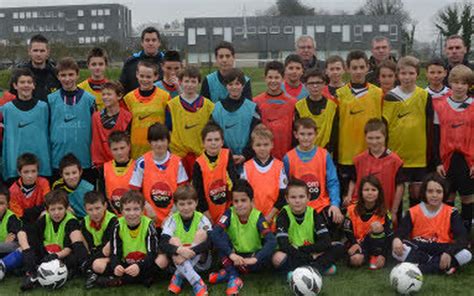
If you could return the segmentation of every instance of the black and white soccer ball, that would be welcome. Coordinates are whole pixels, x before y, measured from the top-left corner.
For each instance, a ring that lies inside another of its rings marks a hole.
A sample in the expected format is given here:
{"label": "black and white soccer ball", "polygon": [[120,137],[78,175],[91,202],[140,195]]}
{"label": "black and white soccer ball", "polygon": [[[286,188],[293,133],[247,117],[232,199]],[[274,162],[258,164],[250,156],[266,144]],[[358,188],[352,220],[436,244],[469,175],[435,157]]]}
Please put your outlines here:
{"label": "black and white soccer ball", "polygon": [[67,266],[58,259],[56,259],[51,261],[43,263],[38,267],[37,276],[38,281],[41,286],[50,289],[57,289],[63,286],[67,280],[68,274]]}
{"label": "black and white soccer ball", "polygon": [[289,279],[290,287],[294,294],[298,296],[309,296],[318,295],[322,288],[322,276],[317,270],[310,266],[304,266],[298,268],[293,271],[291,276]]}
{"label": "black and white soccer ball", "polygon": [[404,262],[395,266],[392,270],[390,274],[390,282],[393,288],[399,293],[403,295],[408,295],[417,292],[421,289],[423,282],[423,277],[422,273],[418,267],[412,263]]}

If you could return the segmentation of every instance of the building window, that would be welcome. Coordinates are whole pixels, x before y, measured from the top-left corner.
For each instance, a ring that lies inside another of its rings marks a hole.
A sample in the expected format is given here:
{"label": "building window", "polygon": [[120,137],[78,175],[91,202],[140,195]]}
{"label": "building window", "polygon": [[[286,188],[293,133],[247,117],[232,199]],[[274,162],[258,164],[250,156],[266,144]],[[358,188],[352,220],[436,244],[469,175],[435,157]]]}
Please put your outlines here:
{"label": "building window", "polygon": [[89,37],[85,37],[85,43],[89,44],[90,42],[91,44],[91,38]]}
{"label": "building window", "polygon": [[97,23],[91,23],[91,29],[93,30],[97,30]]}
{"label": "building window", "polygon": [[223,28],[221,27],[214,27],[213,30],[213,35],[223,35]]}
{"label": "building window", "polygon": [[[97,10],[93,9],[95,10],[91,10],[91,16],[96,16],[97,14]],[[89,38],[90,41],[90,38],[88,37],[85,38]]]}
{"label": "building window", "polygon": [[79,37],[78,40],[79,44],[84,44],[84,37]]}
{"label": "building window", "polygon": [[278,26],[271,26],[270,29],[270,34],[280,34],[280,27]]}
{"label": "building window", "polygon": [[293,34],[294,30],[295,29],[291,26],[284,26],[283,29],[283,33],[286,34]]}
{"label": "building window", "polygon": [[188,45],[196,45],[196,29],[194,28],[188,28]]}
{"label": "building window", "polygon": [[64,12],[58,12],[58,18],[64,18],[65,14]]}
{"label": "building window", "polygon": [[57,27],[58,31],[62,31],[61,32],[65,30],[65,29],[63,24],[58,24]]}
{"label": "building window", "polygon": [[258,34],[267,34],[268,32],[268,28],[265,26],[259,26],[258,29]]}
{"label": "building window", "polygon": [[31,12],[26,12],[26,17],[27,19],[31,18]]}
{"label": "building window", "polygon": [[13,32],[18,33],[19,31],[19,26],[13,26]]}
{"label": "building window", "polygon": [[121,23],[118,23],[118,29],[121,29],[122,27]]}
{"label": "building window", "polygon": [[26,18],[25,17],[25,13],[24,12],[20,12],[19,14],[19,18],[22,19]]}
{"label": "building window", "polygon": [[104,12],[103,9],[99,9],[97,12],[98,17],[99,16],[103,16]]}
{"label": "building window", "polygon": [[105,9],[104,11],[104,15],[108,16],[109,15],[111,14],[111,10],[109,9]]}
{"label": "building window", "polygon": [[20,32],[25,32],[26,31],[26,27],[24,26],[20,26]]}
{"label": "building window", "polygon": [[103,36],[99,36],[98,38],[99,42],[103,43],[104,41],[105,43],[105,37]]}
{"label": "building window", "polygon": [[373,26],[371,25],[363,25],[363,32],[369,33],[373,32]]}
{"label": "building window", "polygon": [[390,40],[393,41],[397,41],[398,39],[398,26],[396,25],[390,25]]}
{"label": "building window", "polygon": [[[78,10],[77,13],[78,18],[79,17],[83,17],[84,15],[84,11],[82,10]],[[80,38],[85,39],[83,37]]]}
{"label": "building window", "polygon": [[4,13],[0,13],[0,18],[4,18],[5,16],[5,14]]}
{"label": "building window", "polygon": [[354,28],[354,41],[357,42],[361,42],[362,40],[363,29],[361,25],[355,25]]}
{"label": "building window", "polygon": [[206,35],[206,28],[204,27],[199,27],[201,28],[197,28],[197,32],[196,32],[198,36],[205,35]]}
{"label": "building window", "polygon": [[95,43],[96,41],[96,37],[92,37],[91,40],[92,43]]}
{"label": "building window", "polygon": [[234,30],[234,34],[237,35],[243,35],[244,33],[244,28],[242,27],[235,27]]}
{"label": "building window", "polygon": [[78,30],[84,30],[84,24],[83,23],[79,23],[78,26]]}
{"label": "building window", "polygon": [[44,26],[40,25],[39,27],[39,31],[42,32],[46,31],[45,30]]}
{"label": "building window", "polygon": [[32,11],[32,18],[38,18],[38,12],[34,11],[33,13]]}
{"label": "building window", "polygon": [[18,12],[14,12],[12,17],[14,18],[12,19],[18,19]]}
{"label": "building window", "polygon": [[331,27],[331,32],[334,33],[341,33],[342,29],[340,25],[334,25],[332,26]]}
{"label": "building window", "polygon": [[317,26],[315,26],[315,32],[318,33],[325,33],[325,31],[326,27],[321,25]]}
{"label": "building window", "polygon": [[350,32],[350,26],[348,25],[343,25],[342,28],[342,42],[349,42],[351,41]]}
{"label": "building window", "polygon": [[97,26],[98,31],[99,30],[103,30],[104,28],[104,23],[98,23]]}
{"label": "building window", "polygon": [[247,34],[256,34],[256,27],[254,26],[251,26],[247,27]]}
{"label": "building window", "polygon": [[379,25],[379,32],[388,32],[389,30],[389,26],[387,25]]}

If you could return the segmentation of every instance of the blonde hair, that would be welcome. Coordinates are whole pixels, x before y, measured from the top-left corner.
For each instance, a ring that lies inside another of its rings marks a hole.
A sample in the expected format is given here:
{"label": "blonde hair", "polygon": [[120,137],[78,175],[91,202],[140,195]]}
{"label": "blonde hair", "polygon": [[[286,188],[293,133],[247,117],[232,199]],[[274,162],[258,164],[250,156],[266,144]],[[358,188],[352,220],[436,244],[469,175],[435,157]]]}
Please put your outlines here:
{"label": "blonde hair", "polygon": [[263,124],[258,124],[253,130],[251,134],[251,139],[252,143],[258,138],[262,138],[267,139],[273,142],[274,137],[272,131],[267,127]]}
{"label": "blonde hair", "polygon": [[451,70],[449,74],[448,81],[449,83],[456,82],[460,82],[465,83],[471,86],[474,82],[474,74],[472,70],[468,67],[464,65],[457,65]]}
{"label": "blonde hair", "polygon": [[420,60],[412,56],[406,56],[404,57],[403,57],[398,61],[396,69],[397,73],[398,74],[401,68],[406,67],[413,67],[417,70],[416,71],[418,75],[420,71]]}

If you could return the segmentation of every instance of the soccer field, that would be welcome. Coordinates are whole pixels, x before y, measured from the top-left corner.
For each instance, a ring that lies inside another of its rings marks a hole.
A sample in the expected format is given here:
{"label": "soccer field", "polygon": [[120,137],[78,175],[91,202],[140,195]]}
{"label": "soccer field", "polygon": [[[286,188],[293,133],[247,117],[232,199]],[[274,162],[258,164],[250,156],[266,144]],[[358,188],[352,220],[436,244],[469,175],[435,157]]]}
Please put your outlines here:
{"label": "soccer field", "polygon": [[[371,271],[366,268],[354,269],[345,267],[342,261],[338,265],[338,271],[335,276],[323,277],[323,287],[320,295],[348,295],[352,296],[383,295],[396,295],[390,286],[388,278],[392,265],[379,271]],[[70,281],[61,289],[53,292],[40,288],[21,294],[28,295],[99,295],[103,296],[124,295],[144,296],[149,295],[169,295],[167,291],[168,279],[156,282],[149,288],[137,285],[114,288],[96,288],[89,290],[83,289],[83,278]],[[450,276],[424,276],[424,284],[419,295],[457,295],[461,296],[474,295],[474,265],[470,264],[460,272]],[[286,280],[286,276],[275,272],[268,271],[260,274],[250,274],[243,277],[244,285],[240,295],[292,295]],[[0,295],[14,295],[19,294],[20,278],[10,276],[0,283]],[[225,283],[214,286],[210,286],[209,295],[225,295]],[[192,291],[188,286],[183,290],[182,295],[192,295]]]}

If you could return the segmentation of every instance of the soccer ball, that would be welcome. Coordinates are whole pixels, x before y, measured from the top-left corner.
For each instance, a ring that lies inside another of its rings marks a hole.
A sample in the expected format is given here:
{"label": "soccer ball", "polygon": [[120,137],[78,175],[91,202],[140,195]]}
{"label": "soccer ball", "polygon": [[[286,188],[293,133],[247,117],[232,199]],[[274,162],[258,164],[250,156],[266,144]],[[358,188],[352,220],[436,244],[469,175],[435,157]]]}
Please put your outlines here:
{"label": "soccer ball", "polygon": [[421,289],[423,281],[423,276],[420,270],[416,265],[412,263],[405,262],[397,265],[393,268],[390,274],[390,282],[393,288],[399,293],[403,295],[408,295],[415,292],[419,291]]}
{"label": "soccer ball", "polygon": [[67,280],[68,272],[66,265],[59,260],[60,259],[56,259],[51,261],[43,263],[38,267],[38,273],[37,271],[38,281],[41,286],[46,288],[53,289],[57,289],[63,286]]}
{"label": "soccer ball", "polygon": [[3,263],[4,262],[0,262],[0,281],[4,279],[5,275],[5,267]]}
{"label": "soccer ball", "polygon": [[289,280],[291,288],[295,295],[300,296],[310,296],[317,295],[321,291],[322,285],[322,277],[317,270],[310,266],[304,266],[298,268],[293,271]]}

